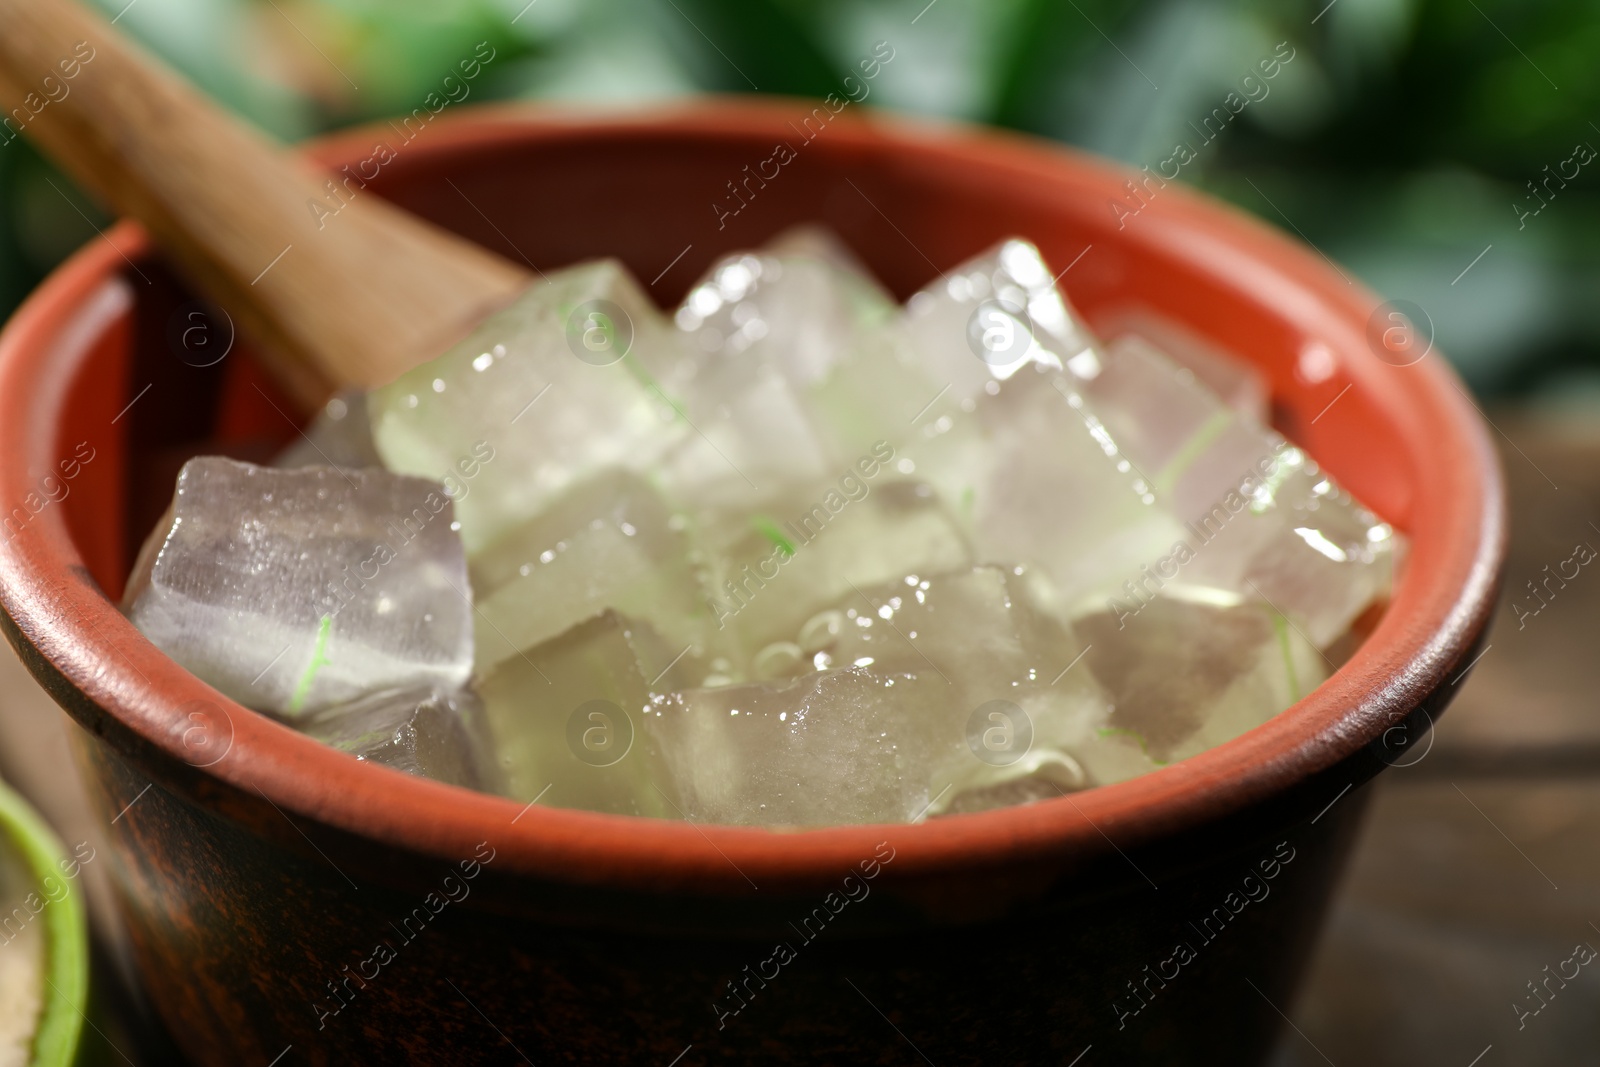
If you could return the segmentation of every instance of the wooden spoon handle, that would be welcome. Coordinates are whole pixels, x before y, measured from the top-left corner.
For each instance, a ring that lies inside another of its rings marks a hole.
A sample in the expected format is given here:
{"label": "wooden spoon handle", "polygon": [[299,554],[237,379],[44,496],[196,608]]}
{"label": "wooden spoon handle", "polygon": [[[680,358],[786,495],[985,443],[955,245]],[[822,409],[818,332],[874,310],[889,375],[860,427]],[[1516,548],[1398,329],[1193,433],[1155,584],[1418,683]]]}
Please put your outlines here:
{"label": "wooden spoon handle", "polygon": [[0,148],[23,132],[77,180],[118,211],[144,222],[198,290],[229,311],[262,344],[262,355],[283,383],[308,410],[341,385],[374,386],[437,354],[532,281],[524,270],[386,203],[341,173],[338,193],[347,203],[336,215],[315,212],[310,205],[331,203],[325,176],[224,112],[74,0],[0,0],[0,107]]}

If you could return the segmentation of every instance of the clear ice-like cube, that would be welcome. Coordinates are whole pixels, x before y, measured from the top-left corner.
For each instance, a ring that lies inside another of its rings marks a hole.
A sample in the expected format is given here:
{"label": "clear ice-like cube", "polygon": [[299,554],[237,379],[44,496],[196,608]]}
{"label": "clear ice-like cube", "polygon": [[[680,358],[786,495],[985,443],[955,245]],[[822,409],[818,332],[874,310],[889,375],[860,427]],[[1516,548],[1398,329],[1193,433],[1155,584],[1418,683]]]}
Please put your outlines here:
{"label": "clear ice-like cube", "polygon": [[275,458],[272,465],[281,468],[297,468],[322,465],[347,469],[359,469],[383,466],[372,439],[364,391],[351,389],[342,391],[328,400],[309,426]]}
{"label": "clear ice-like cube", "polygon": [[850,276],[853,284],[863,289],[879,293],[882,300],[891,300],[871,275],[868,269],[835,232],[826,227],[810,223],[800,223],[785,229],[762,246],[761,253],[781,258],[799,258],[821,261]]}
{"label": "clear ice-like cube", "polygon": [[864,332],[891,320],[897,308],[876,282],[820,257],[768,253],[735,254],[720,261],[685,299],[676,314],[677,325],[690,337],[692,346],[708,355],[703,364],[713,391],[729,392],[726,381],[749,382],[761,366],[775,370],[799,389],[824,379],[834,362],[855,345]]}
{"label": "clear ice-like cube", "polygon": [[368,404],[376,447],[390,470],[440,479],[477,459],[470,482],[456,497],[463,538],[471,552],[492,542],[513,526],[537,514],[556,495],[602,468],[619,466],[644,471],[690,430],[682,412],[682,390],[697,368],[681,341],[619,262],[604,260],[555,271],[445,354],[370,394]]}
{"label": "clear ice-like cube", "polygon": [[774,641],[792,640],[808,617],[866,587],[914,573],[929,574],[971,566],[971,551],[961,530],[926,484],[883,480],[888,473],[880,471],[876,479],[852,476],[846,484],[826,485],[788,494],[752,516],[705,521],[701,528],[718,576],[711,605],[718,630],[730,630],[748,656]]}
{"label": "clear ice-like cube", "polygon": [[731,256],[718,263],[681,304],[675,319],[698,354],[698,375],[688,391],[688,417],[694,430],[665,461],[664,479],[675,496],[705,507],[746,508],[788,486],[820,480],[853,455],[840,456],[814,421],[808,395],[843,361],[894,317],[895,305],[873,281],[823,258],[755,253]]}
{"label": "clear ice-like cube", "polygon": [[1265,374],[1255,366],[1225,352],[1185,327],[1151,311],[1135,308],[1124,313],[1118,320],[1121,330],[1107,345],[1107,360],[1115,359],[1120,349],[1127,345],[1152,347],[1192,373],[1203,386],[1253,423],[1264,425],[1270,422],[1270,387]]}
{"label": "clear ice-like cube", "polygon": [[606,812],[671,818],[683,815],[670,780],[661,775],[650,736],[643,731],[643,720],[655,696],[679,689],[705,670],[692,654],[680,655],[644,624],[608,611],[551,639],[506,658],[477,683],[508,796],[523,801]]}
{"label": "clear ice-like cube", "polygon": [[1079,730],[1058,748],[1043,747],[1030,754],[1029,761],[1019,764],[1017,773],[950,792],[929,813],[936,816],[974,813],[998,808],[1053,799],[1081,789],[1118,783],[1156,770],[1164,765],[1153,760],[1136,738],[1106,725],[1104,711],[1078,719],[1093,731]]}
{"label": "clear ice-like cube", "polygon": [[913,297],[897,322],[863,333],[855,346],[809,392],[813,420],[838,461],[847,461],[880,441],[907,448],[938,423],[958,417],[1001,382],[1029,369],[1068,367],[1074,377],[1096,373],[1100,364],[1091,339],[1054,285],[1037,249],[1023,241],[1007,241],[951,272]]}
{"label": "clear ice-like cube", "polygon": [[1012,238],[958,266],[908,300],[902,322],[918,362],[939,387],[949,386],[956,399],[976,396],[989,381],[1007,379],[1032,363],[1067,369],[1082,377],[1092,377],[1099,364],[1094,340],[1055,284],[1054,276],[1033,244]]}
{"label": "clear ice-like cube", "polygon": [[1316,647],[1288,620],[1258,600],[1245,600],[1224,591],[1182,586],[1139,604],[1134,612],[1102,611],[1079,617],[1073,627],[1088,650],[1080,669],[1088,669],[1115,705],[1106,732],[1108,738],[1122,737],[1162,764],[1212,748],[1264,722],[1306,695],[1326,678],[1331,668]]}
{"label": "clear ice-like cube", "polygon": [[1394,531],[1356,503],[1302,451],[1274,432],[1252,423],[1199,383],[1193,375],[1147,344],[1124,344],[1087,389],[1096,411],[1125,454],[1148,476],[1156,497],[1185,521],[1190,559],[1166,567],[1157,584],[1181,574],[1185,582],[1219,587],[1263,601],[1290,618],[1323,649],[1337,639],[1369,604],[1385,595],[1391,583],[1396,542]]}
{"label": "clear ice-like cube", "polygon": [[871,587],[809,618],[795,640],[767,647],[757,661],[788,669],[766,672],[767,683],[685,691],[657,699],[645,725],[690,817],[719,822],[811,825],[833,821],[905,821],[941,813],[963,796],[1027,779],[1060,795],[1087,783],[1077,751],[1096,745],[1109,706],[1087,673],[1067,672],[1079,652],[1070,632],[1030,604],[1021,575],[987,566]]}
{"label": "clear ice-like cube", "polygon": [[802,402],[788,380],[769,368],[759,371],[718,404],[702,392],[697,392],[691,410],[691,431],[662,458],[658,475],[663,488],[675,498],[700,507],[745,510],[783,487],[814,482],[826,477],[833,465]]}
{"label": "clear ice-like cube", "polygon": [[905,452],[913,477],[929,480],[952,506],[972,538],[976,563],[1027,564],[1054,584],[1053,594],[1042,595],[1048,609],[1067,614],[1078,601],[1116,591],[1145,565],[1164,556],[1187,534],[1182,524],[1159,503],[1141,469],[1129,460],[1071,376],[1037,364],[1004,382],[991,382],[977,398],[927,424]]}
{"label": "clear ice-like cube", "polygon": [[957,406],[959,399],[948,382],[936,379],[927,366],[920,362],[900,329],[887,327],[874,332],[833,367],[827,377],[811,389],[806,397],[813,423],[836,465],[845,465],[885,444],[898,450],[914,439],[920,430]]}
{"label": "clear ice-like cube", "polygon": [[1258,598],[1287,617],[1321,649],[1332,646],[1371,605],[1386,599],[1392,586],[1396,557],[1404,551],[1404,539],[1347,494],[1302,450],[1281,441],[1263,461],[1263,475],[1214,504],[1210,512],[1189,524],[1194,546],[1194,560],[1182,569],[1186,580],[1238,591],[1242,596]]}
{"label": "clear ice-like cube", "polygon": [[380,470],[271,469],[213,456],[188,462],[179,474],[173,503],[144,546],[125,594],[125,609],[136,626],[160,648],[207,683],[246,706],[292,718],[356,699],[373,690],[414,686],[459,687],[471,673],[473,637],[471,596],[460,538],[453,529],[452,505],[439,484]]}
{"label": "clear ice-like cube", "polygon": [[874,665],[914,673],[930,673],[979,701],[1002,697],[1066,666],[1078,652],[1063,626],[1031,604],[1023,569],[984,566],[905,577],[854,589],[845,598],[807,619],[793,638],[805,655],[804,669]]}
{"label": "clear ice-like cube", "polygon": [[1147,474],[1156,495],[1185,522],[1197,518],[1254,472],[1256,463],[1271,452],[1277,435],[1245,420],[1196,378],[1195,373],[1181,366],[1146,341],[1123,337],[1107,358],[1102,372],[1083,388],[1103,422],[1126,454]]}
{"label": "clear ice-like cube", "polygon": [[498,770],[490,750],[481,702],[468,690],[444,691],[429,689],[384,690],[323,711],[299,725],[307,735],[365,761],[385,765],[410,774],[487,792],[499,792]]}
{"label": "clear ice-like cube", "polygon": [[[950,684],[949,694],[966,710],[985,709],[978,727],[969,723],[967,746],[1015,739],[1011,731],[1028,731],[1032,743],[1015,762],[991,763],[961,758],[935,776],[932,814],[972,807],[968,793],[1034,791],[1040,799],[1102,782],[1111,764],[1119,768],[1130,761],[1117,752],[1105,752],[1102,731],[1112,704],[1086,671],[1074,670],[1084,649],[1070,629],[1040,607],[1038,594],[1049,589],[1025,568],[981,567],[925,577],[917,575],[863,591],[860,597],[809,619],[797,643],[811,666],[863,666],[939,676]],[[1131,762],[1143,771],[1151,766],[1141,757]]]}
{"label": "clear ice-like cube", "polygon": [[742,685],[675,691],[660,698],[643,718],[643,728],[677,794],[683,816],[696,821],[752,825],[797,825],[916,820],[929,804],[929,770],[942,750],[952,755],[960,733],[938,727],[947,718],[929,706],[942,699],[940,679],[854,668],[814,673],[778,685]]}
{"label": "clear ice-like cube", "polygon": [[476,670],[483,674],[522,649],[542,643],[609,608],[644,621],[676,648],[705,644],[712,621],[699,553],[687,531],[687,519],[674,513],[652,486],[633,473],[614,469],[600,473],[562,494],[537,516],[512,529],[470,559],[470,572],[478,603]]}

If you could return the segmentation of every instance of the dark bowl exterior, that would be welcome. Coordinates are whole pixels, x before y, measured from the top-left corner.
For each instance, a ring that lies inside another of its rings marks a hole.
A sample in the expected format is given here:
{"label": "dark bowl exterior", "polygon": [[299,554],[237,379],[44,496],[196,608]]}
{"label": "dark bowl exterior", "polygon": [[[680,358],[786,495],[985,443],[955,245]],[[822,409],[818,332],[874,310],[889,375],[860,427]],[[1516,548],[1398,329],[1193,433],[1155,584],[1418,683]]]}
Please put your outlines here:
{"label": "dark bowl exterior", "polygon": [[[1340,672],[1288,712],[1224,746],[1129,783],[1020,808],[904,826],[843,827],[792,833],[638,820],[514,803],[360,764],[226,700],[155,651],[114,608],[126,570],[186,457],[211,450],[261,460],[295,432],[290,410],[239,341],[225,359],[203,368],[171,339],[191,300],[126,223],[48,279],[0,335],[0,495],[11,507],[0,562],[6,633],[35,675],[88,733],[82,759],[117,842],[121,899],[151,999],[181,1046],[199,1062],[493,1062],[1054,1063],[1089,1062],[1258,1063],[1276,1035],[1365,800],[1361,785],[1384,767],[1397,728],[1416,738],[1445,706],[1483,640],[1504,548],[1501,478],[1476,410],[1438,356],[1401,368],[1379,359],[1367,337],[1378,301],[1304,248],[1178,186],[1126,185],[1135,175],[1023,138],[846,113],[806,126],[809,104],[710,101],[643,115],[566,117],[530,110],[466,111],[404,144],[368,190],[539,268],[618,254],[665,307],[721,252],[754,246],[797,220],[826,221],[902,296],[1000,237],[1019,232],[1039,244],[1092,324],[1143,304],[1257,363],[1270,376],[1278,425],[1411,539],[1412,553],[1388,613]],[[732,214],[728,188],[782,144],[796,157]],[[325,141],[313,153],[332,165],[367,158],[391,127]],[[1332,374],[1304,374],[1311,349]]]}

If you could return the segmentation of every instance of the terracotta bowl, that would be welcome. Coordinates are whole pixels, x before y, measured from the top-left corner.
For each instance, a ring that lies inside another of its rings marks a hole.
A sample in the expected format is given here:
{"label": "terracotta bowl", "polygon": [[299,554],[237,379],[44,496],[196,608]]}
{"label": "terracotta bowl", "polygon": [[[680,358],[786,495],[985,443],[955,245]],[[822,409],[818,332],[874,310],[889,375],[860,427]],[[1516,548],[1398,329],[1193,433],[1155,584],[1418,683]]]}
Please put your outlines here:
{"label": "terracotta bowl", "polygon": [[[722,252],[754,246],[801,219],[832,225],[900,297],[1006,234],[1033,238],[1093,324],[1152,314],[1256,363],[1269,375],[1278,425],[1412,540],[1409,564],[1372,636],[1332,678],[1292,709],[1224,746],[1134,781],[1030,806],[922,823],[780,832],[624,818],[513,803],[360,763],[226,700],[149,645],[114,607],[135,550],[169,497],[176,465],[197,452],[264,458],[295,429],[242,341],[224,358],[185,335],[192,300],[130,223],[85,247],[35,293],[0,336],[0,584],[8,636],[39,680],[87,732],[82,762],[119,845],[118,886],[150,998],[182,1047],[199,1062],[967,1063],[1118,1062],[1257,1062],[1272,1045],[1360,813],[1363,783],[1392,760],[1396,727],[1416,733],[1448,702],[1484,635],[1503,551],[1503,487],[1475,407],[1437,353],[1402,367],[1368,343],[1377,300],[1309,249],[1228,208],[1169,184],[1131,218],[1124,170],[1021,137],[844,112],[807,140],[809,105],[720,101],[625,117],[469,109],[432,125],[384,168],[373,190],[493,249],[544,267],[618,254],[667,306]],[[395,130],[381,127],[321,143],[312,152],[332,164],[364,159]],[[733,215],[728,191],[782,142],[795,155]]]}

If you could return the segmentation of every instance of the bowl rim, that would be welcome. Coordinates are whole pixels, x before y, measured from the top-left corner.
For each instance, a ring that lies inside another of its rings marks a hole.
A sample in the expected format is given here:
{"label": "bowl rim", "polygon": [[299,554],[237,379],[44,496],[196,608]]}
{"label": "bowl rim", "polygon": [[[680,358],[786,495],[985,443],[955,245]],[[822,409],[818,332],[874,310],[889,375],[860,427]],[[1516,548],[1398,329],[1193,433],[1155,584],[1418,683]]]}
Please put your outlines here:
{"label": "bowl rim", "polygon": [[[1415,461],[1410,558],[1376,631],[1334,675],[1289,710],[1221,746],[1129,781],[1034,804],[924,822],[776,830],[629,817],[521,803],[361,764],[225,697],[179,667],[147,641],[92,582],[58,508],[46,508],[0,548],[0,604],[8,617],[7,635],[51,693],[92,731],[116,738],[95,715],[116,721],[171,768],[197,768],[183,708],[202,700],[222,710],[231,741],[221,757],[198,772],[270,802],[279,812],[425,856],[453,861],[492,841],[498,867],[562,883],[746,894],[754,885],[809,883],[854,867],[892,834],[897,876],[1012,863],[1041,855],[1128,848],[1238,812],[1346,759],[1459,677],[1491,615],[1505,540],[1504,494],[1498,461],[1476,406],[1441,357],[1401,369],[1383,363],[1365,347],[1363,327],[1381,300],[1341,274],[1313,250],[1235,209],[1180,186],[1150,201],[1134,237],[1231,275],[1330,345],[1346,378],[1379,397]],[[153,247],[143,228],[126,220],[75,253],[30,295],[0,335],[0,501],[20,501],[32,488],[34,464],[54,461],[56,421],[72,369],[128,301],[114,292],[124,265]],[[664,136],[747,142],[817,104],[778,99],[702,98],[648,109],[570,111],[518,104],[463,108],[407,152],[434,163],[454,153],[538,139],[625,140]],[[892,151],[928,167],[976,165],[1046,181],[1114,190],[1137,171],[1014,133],[873,112],[830,126],[829,137],[864,153]],[[370,147],[373,126],[337,133],[306,148],[318,163],[347,162]]]}

